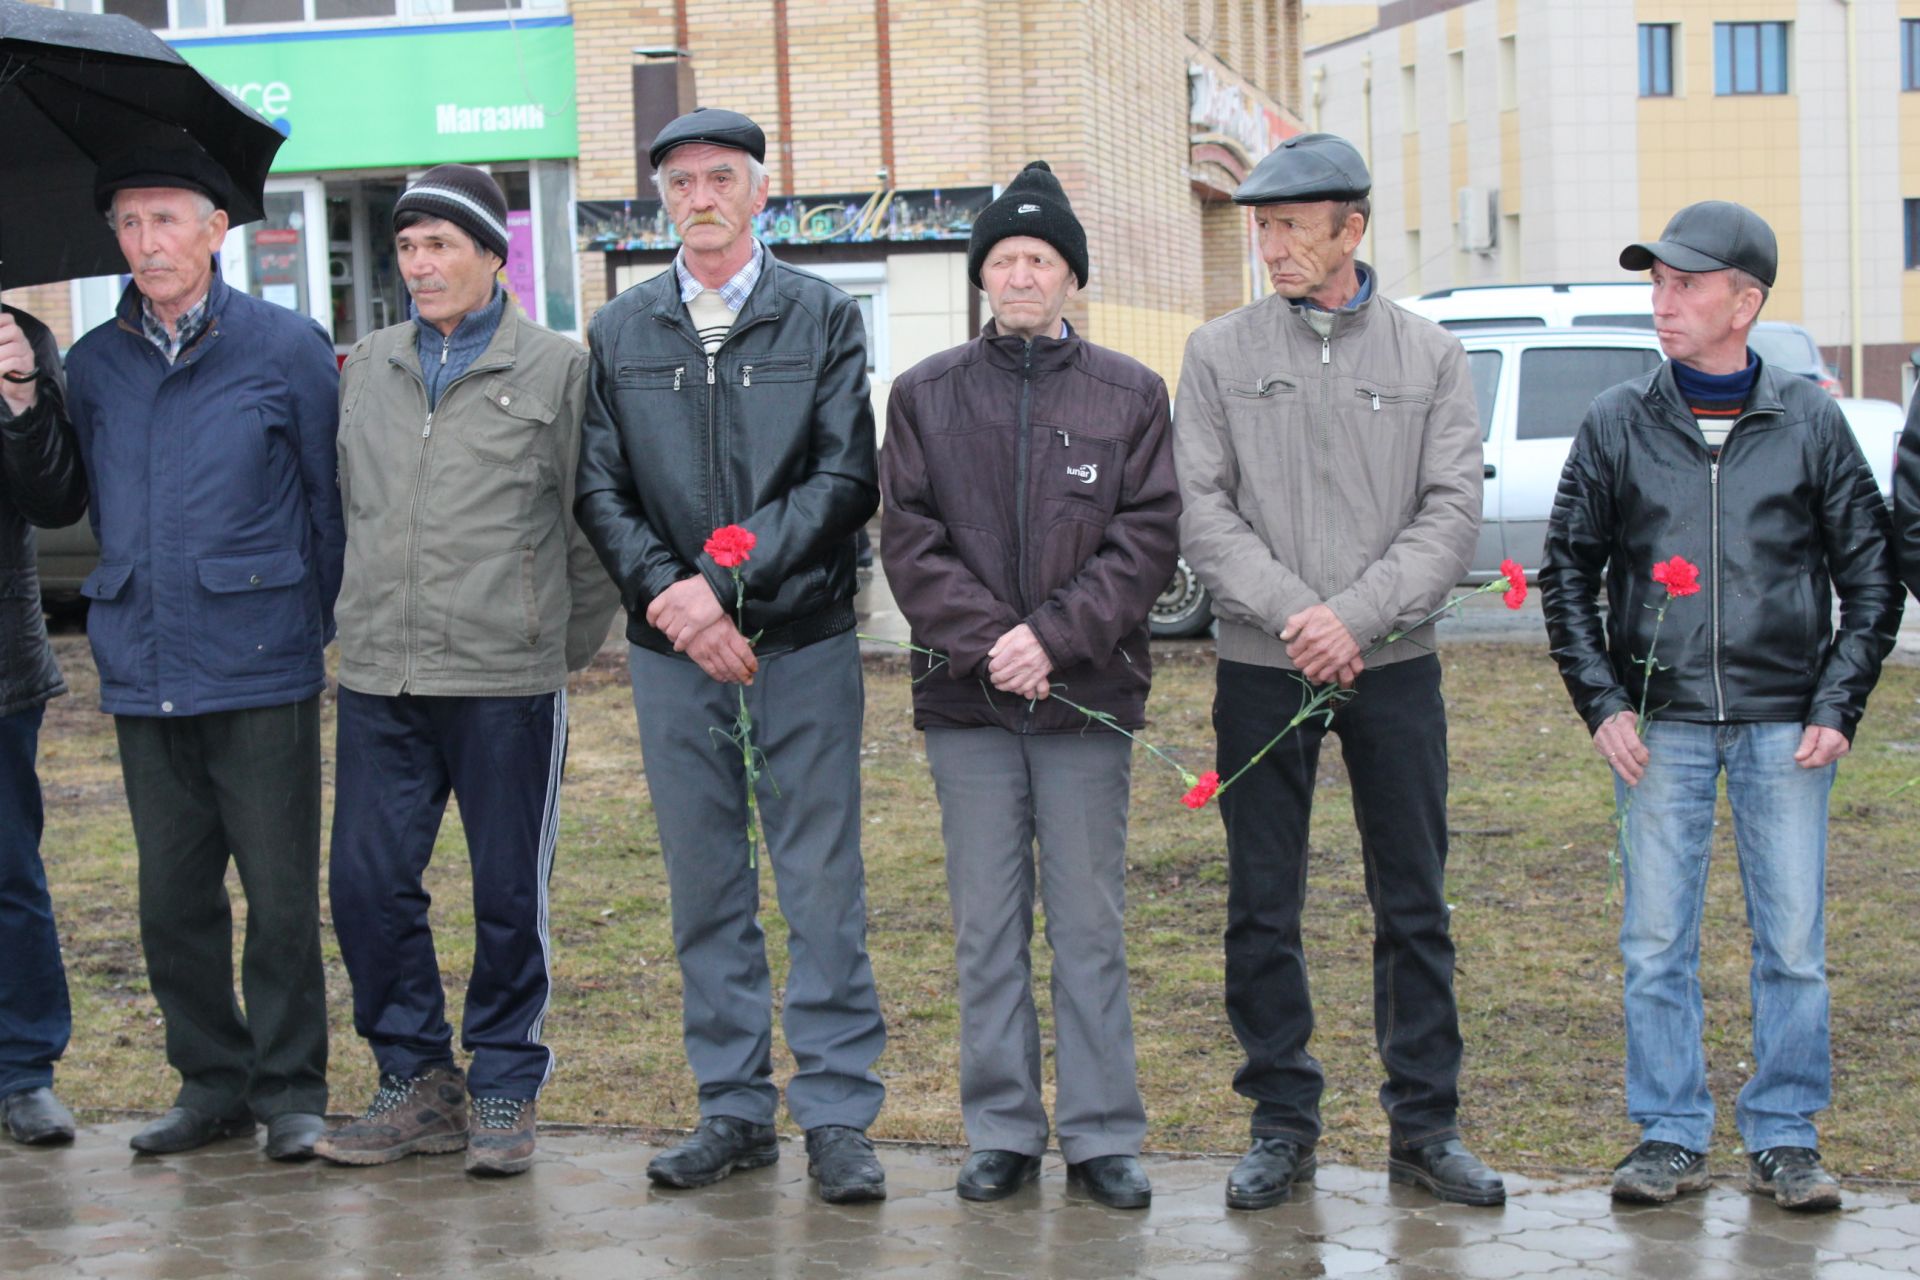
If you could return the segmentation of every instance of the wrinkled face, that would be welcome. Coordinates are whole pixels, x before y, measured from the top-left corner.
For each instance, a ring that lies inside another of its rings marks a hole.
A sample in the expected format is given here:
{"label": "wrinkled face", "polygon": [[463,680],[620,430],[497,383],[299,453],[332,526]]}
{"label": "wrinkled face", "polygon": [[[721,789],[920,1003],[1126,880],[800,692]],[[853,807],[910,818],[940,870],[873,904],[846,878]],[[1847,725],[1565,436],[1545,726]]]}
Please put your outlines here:
{"label": "wrinkled face", "polygon": [[189,307],[207,290],[212,274],[212,256],[224,239],[228,223],[226,212],[208,209],[208,200],[194,191],[176,188],[129,188],[114,194],[109,218],[129,270],[142,294],[160,310]]}
{"label": "wrinkled face", "polygon": [[1355,212],[1336,225],[1336,213],[1344,204],[1333,201],[1258,205],[1254,212],[1259,250],[1275,292],[1289,299],[1311,298],[1350,262],[1364,234],[1365,219]]}
{"label": "wrinkled face", "polygon": [[697,253],[725,253],[751,231],[751,220],[766,204],[768,188],[765,178],[756,183],[750,174],[747,152],[706,143],[690,143],[675,148],[662,159],[661,187],[669,216],[686,245]]}
{"label": "wrinkled face", "polygon": [[484,307],[491,299],[496,274],[502,264],[498,256],[480,246],[467,232],[448,221],[436,219],[416,223],[395,234],[396,251],[403,278],[421,316],[442,332],[450,334],[467,313]]}
{"label": "wrinkled face", "polygon": [[1731,271],[1684,272],[1657,261],[1651,267],[1653,290],[1653,319],[1660,344],[1667,357],[1694,366],[1733,344],[1736,332],[1745,332],[1757,315],[1761,301],[1758,289],[1736,288]]}
{"label": "wrinkled face", "polygon": [[981,266],[981,282],[999,332],[1024,338],[1057,336],[1064,305],[1077,289],[1075,277],[1056,249],[1044,240],[1028,236],[1005,237],[992,246]]}

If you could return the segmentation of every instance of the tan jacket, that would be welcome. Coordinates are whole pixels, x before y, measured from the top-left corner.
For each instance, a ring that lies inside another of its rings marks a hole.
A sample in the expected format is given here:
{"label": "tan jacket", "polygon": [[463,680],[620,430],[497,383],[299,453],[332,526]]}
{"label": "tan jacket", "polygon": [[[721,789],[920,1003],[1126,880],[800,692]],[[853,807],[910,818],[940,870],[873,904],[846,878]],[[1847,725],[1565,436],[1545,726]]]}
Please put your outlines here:
{"label": "tan jacket", "polygon": [[[1174,453],[1182,500],[1181,552],[1213,595],[1220,659],[1291,668],[1278,636],[1288,617],[1317,603],[1327,603],[1363,648],[1437,607],[1468,570],[1481,516],[1482,466],[1479,420],[1464,352],[1455,336],[1375,295],[1352,312],[1335,313],[1333,331],[1324,341],[1300,309],[1274,295],[1203,325],[1188,341],[1175,407]],[[1412,658],[1433,648],[1430,626],[1374,655],[1374,665]]]}
{"label": "tan jacket", "polygon": [[588,361],[585,348],[527,320],[510,301],[490,343],[464,374],[447,386],[429,416],[413,321],[384,328],[356,344],[342,371],[338,458],[347,534],[344,580],[336,608],[343,686],[378,695],[524,696],[558,690],[601,646],[618,594],[571,515]]}

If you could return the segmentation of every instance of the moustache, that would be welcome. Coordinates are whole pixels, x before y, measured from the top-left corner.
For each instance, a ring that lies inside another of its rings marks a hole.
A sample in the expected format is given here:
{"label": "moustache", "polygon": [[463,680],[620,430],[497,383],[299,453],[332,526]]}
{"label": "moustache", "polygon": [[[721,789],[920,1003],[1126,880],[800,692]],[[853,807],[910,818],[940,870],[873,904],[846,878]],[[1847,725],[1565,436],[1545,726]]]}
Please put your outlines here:
{"label": "moustache", "polygon": [[171,269],[172,263],[165,257],[156,255],[142,259],[138,267],[138,271],[147,272]]}
{"label": "moustache", "polygon": [[409,293],[416,296],[423,292],[433,292],[445,290],[447,285],[444,279],[439,277],[429,277],[422,279],[408,278],[405,283]]}
{"label": "moustache", "polygon": [[732,226],[725,218],[715,211],[703,211],[693,213],[681,221],[680,227],[683,232],[693,227],[704,225],[713,225],[727,230]]}

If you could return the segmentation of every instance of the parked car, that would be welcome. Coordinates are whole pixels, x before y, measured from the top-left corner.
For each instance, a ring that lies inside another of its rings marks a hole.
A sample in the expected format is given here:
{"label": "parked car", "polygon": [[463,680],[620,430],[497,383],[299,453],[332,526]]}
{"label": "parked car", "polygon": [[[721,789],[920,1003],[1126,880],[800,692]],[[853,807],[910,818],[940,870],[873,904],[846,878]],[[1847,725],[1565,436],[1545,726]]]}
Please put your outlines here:
{"label": "parked car", "polygon": [[[1468,286],[1439,290],[1402,301],[1401,305],[1450,329],[1459,331],[1540,326],[1597,326],[1651,329],[1651,285],[1643,282]],[[1760,320],[1750,334],[1750,347],[1768,364],[1810,379],[1837,397],[1844,393],[1836,371],[1825,362],[1814,336],[1802,326],[1784,321]]]}

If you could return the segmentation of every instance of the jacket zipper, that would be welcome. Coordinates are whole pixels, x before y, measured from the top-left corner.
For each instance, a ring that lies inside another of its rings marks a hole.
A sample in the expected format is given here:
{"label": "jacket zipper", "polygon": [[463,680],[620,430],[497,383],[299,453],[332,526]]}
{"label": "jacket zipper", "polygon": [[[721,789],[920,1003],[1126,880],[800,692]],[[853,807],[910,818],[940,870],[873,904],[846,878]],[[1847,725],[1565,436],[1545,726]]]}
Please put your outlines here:
{"label": "jacket zipper", "polygon": [[1322,593],[1330,594],[1332,579],[1331,559],[1335,534],[1334,523],[1333,485],[1330,465],[1331,443],[1332,396],[1330,333],[1322,336],[1321,366],[1322,396],[1318,457],[1319,487],[1323,502],[1322,572],[1319,586]]}
{"label": "jacket zipper", "polygon": [[[778,316],[766,315],[757,317],[743,326],[736,323],[713,352],[707,352],[703,343],[679,325],[676,318],[661,314],[657,318],[688,340],[704,356],[706,363],[706,384],[711,387],[717,386],[717,356],[740,334],[758,325],[775,320]],[[717,394],[710,391],[708,395],[706,421],[706,455],[707,487],[710,503],[716,506],[719,494],[720,466],[716,418]],[[725,512],[715,511],[711,505],[709,511],[714,527],[734,520],[730,501]],[[674,390],[679,390],[681,370],[676,370]]]}
{"label": "jacket zipper", "polygon": [[[1032,338],[1024,342],[1021,392],[1017,440],[1016,526],[1019,532],[1016,591],[1023,617],[1030,611],[1027,604],[1028,549],[1029,535],[1027,515],[1029,470]],[[1031,731],[1033,711],[1030,700],[1022,714],[1022,733]]]}
{"label": "jacket zipper", "polygon": [[1725,722],[1726,716],[1721,670],[1721,623],[1720,618],[1722,586],[1720,536],[1720,517],[1721,511],[1719,477],[1720,463],[1717,457],[1710,462],[1710,487],[1711,507],[1710,518],[1713,589],[1710,612],[1710,651],[1715,701],[1716,719]]}

